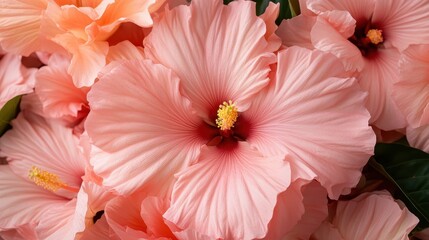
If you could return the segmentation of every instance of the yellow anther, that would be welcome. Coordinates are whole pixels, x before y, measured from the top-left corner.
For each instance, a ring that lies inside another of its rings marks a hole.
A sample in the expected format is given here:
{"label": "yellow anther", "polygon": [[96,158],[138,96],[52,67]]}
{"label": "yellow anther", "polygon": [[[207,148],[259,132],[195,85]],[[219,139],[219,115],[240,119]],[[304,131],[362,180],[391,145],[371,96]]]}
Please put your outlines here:
{"label": "yellow anther", "polygon": [[33,166],[30,170],[28,175],[29,179],[36,183],[37,185],[54,192],[61,188],[67,188],[67,185],[61,181],[59,177],[55,174],[40,169],[40,168]]}
{"label": "yellow anther", "polygon": [[237,120],[238,116],[238,110],[231,100],[228,101],[230,102],[223,102],[223,104],[219,105],[219,109],[217,111],[217,116],[216,123],[218,127],[222,130],[230,130],[234,125]]}
{"label": "yellow anther", "polygon": [[371,29],[367,32],[366,36],[371,42],[372,43],[376,45],[384,41],[382,33],[382,30],[375,29]]}

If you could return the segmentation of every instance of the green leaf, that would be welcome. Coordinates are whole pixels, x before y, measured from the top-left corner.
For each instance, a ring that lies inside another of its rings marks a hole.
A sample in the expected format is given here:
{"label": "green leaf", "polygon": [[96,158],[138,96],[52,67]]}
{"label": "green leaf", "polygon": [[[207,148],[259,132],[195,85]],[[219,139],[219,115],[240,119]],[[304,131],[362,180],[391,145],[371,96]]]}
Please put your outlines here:
{"label": "green leaf", "polygon": [[19,105],[21,98],[21,96],[17,96],[6,103],[0,111],[0,136],[4,134],[10,127],[9,123],[12,120],[16,117],[19,111]]}
{"label": "green leaf", "polygon": [[371,166],[372,166],[389,180],[397,186],[400,191],[399,198],[407,205],[408,209],[416,215],[420,220],[418,227],[418,229],[429,227],[429,154],[417,149],[405,145],[393,143],[394,144],[380,144],[382,143],[376,145],[374,157],[375,161],[370,162]]}

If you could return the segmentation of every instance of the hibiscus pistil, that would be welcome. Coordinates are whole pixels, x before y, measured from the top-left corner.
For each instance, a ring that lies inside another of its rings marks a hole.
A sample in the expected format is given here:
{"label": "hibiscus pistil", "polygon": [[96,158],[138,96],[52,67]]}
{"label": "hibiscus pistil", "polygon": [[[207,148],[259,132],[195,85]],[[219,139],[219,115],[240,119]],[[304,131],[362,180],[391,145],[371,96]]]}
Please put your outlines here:
{"label": "hibiscus pistil", "polygon": [[234,103],[230,100],[227,102],[223,102],[223,104],[219,105],[219,109],[217,111],[217,116],[216,123],[218,127],[222,130],[230,130],[234,125],[237,120],[238,116],[238,110]]}
{"label": "hibiscus pistil", "polygon": [[41,169],[37,167],[33,166],[30,170],[28,175],[29,179],[33,181],[36,185],[40,186],[50,191],[54,192],[60,189],[62,189],[78,193],[79,189],[72,187],[69,186],[63,182],[61,180],[57,175]]}
{"label": "hibiscus pistil", "polygon": [[375,45],[376,45],[384,41],[382,33],[382,30],[375,29],[371,29],[367,31],[366,37]]}

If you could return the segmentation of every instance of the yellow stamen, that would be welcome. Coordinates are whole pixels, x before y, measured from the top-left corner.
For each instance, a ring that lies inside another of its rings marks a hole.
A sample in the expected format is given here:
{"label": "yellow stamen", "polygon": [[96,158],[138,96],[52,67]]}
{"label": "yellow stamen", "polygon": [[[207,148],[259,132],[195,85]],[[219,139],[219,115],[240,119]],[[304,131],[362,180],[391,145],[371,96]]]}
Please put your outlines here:
{"label": "yellow stamen", "polygon": [[60,189],[63,189],[74,192],[78,192],[78,189],[69,186],[60,180],[60,179],[57,175],[41,169],[37,167],[33,166],[30,170],[28,176],[30,180],[32,180],[37,185],[42,187],[53,192],[54,192]]}
{"label": "yellow stamen", "polygon": [[219,105],[219,109],[217,111],[217,116],[216,123],[218,127],[222,130],[230,130],[234,125],[237,120],[238,116],[238,110],[231,100],[228,101],[230,102],[223,102],[223,104]]}
{"label": "yellow stamen", "polygon": [[374,29],[369,29],[366,35],[367,37],[371,42],[372,43],[376,45],[384,41],[382,33],[382,30]]}

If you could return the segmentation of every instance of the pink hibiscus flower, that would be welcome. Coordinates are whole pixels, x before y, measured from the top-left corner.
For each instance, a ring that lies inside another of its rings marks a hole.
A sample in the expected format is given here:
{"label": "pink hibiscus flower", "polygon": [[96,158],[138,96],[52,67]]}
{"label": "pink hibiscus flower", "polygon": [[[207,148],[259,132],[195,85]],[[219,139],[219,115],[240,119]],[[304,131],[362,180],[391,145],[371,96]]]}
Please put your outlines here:
{"label": "pink hibiscus flower", "polygon": [[350,240],[373,239],[399,239],[404,240],[408,239],[408,235],[417,224],[419,220],[400,202],[396,202],[388,192],[383,191],[381,192],[365,193],[352,200],[346,201],[338,201],[332,212],[331,220],[325,221],[313,235],[311,239],[318,240],[323,240],[327,239],[334,240]]}
{"label": "pink hibiscus flower", "polygon": [[76,200],[77,195],[86,195],[81,187],[82,177],[85,173],[85,161],[78,144],[78,138],[72,134],[72,130],[56,122],[46,120],[36,115],[22,113],[12,123],[13,128],[0,138],[0,155],[7,158],[9,164],[1,167],[0,193],[2,197],[0,224],[1,230],[12,229],[28,224],[34,226],[34,230],[40,239],[58,239],[67,236],[71,238],[79,229],[79,225],[73,223],[79,219],[74,219],[76,213],[78,217],[81,207],[75,207],[80,202]]}
{"label": "pink hibiscus flower", "polygon": [[340,62],[331,55],[298,48],[291,48],[279,53],[276,77],[268,78],[270,66],[276,59],[272,52],[279,43],[266,34],[265,21],[254,15],[255,3],[248,1],[233,2],[226,6],[218,1],[195,1],[188,6],[181,6],[166,12],[144,40],[145,53],[160,65],[147,60],[126,61],[101,78],[93,87],[88,95],[91,108],[85,127],[94,144],[102,151],[91,159],[95,172],[103,178],[103,185],[114,189],[121,194],[130,194],[139,190],[168,196],[172,190],[171,204],[164,217],[181,229],[194,231],[212,238],[248,239],[264,237],[276,203],[278,194],[286,190],[291,181],[299,178],[318,179],[333,199],[349,191],[359,180],[362,168],[372,154],[375,137],[368,124],[369,114],[363,105],[366,94],[361,92],[355,80],[348,77]]}
{"label": "pink hibiscus flower", "polygon": [[35,81],[34,76],[37,70],[30,68],[28,69],[21,64],[21,56],[16,55],[12,54],[7,54],[3,55],[0,55],[0,109],[10,100],[15,97],[21,95],[33,92]]}
{"label": "pink hibiscus flower", "polygon": [[281,35],[287,38],[286,43],[293,44],[302,39],[307,46],[309,39],[315,48],[332,53],[342,60],[347,69],[359,71],[357,77],[362,88],[369,92],[367,107],[371,114],[371,123],[382,130],[392,130],[406,127],[406,120],[392,99],[392,87],[399,79],[399,69],[398,64],[401,51],[407,48],[410,44],[423,43],[429,43],[429,6],[426,2],[417,0],[407,1],[409,0],[389,1],[385,0],[377,1],[373,0],[357,1],[306,0],[301,2],[306,9],[307,20],[303,15],[295,21],[293,19],[283,26],[280,32],[287,33],[294,28],[294,21],[303,26],[308,26],[313,23],[310,33],[301,33],[290,37],[285,34]]}

